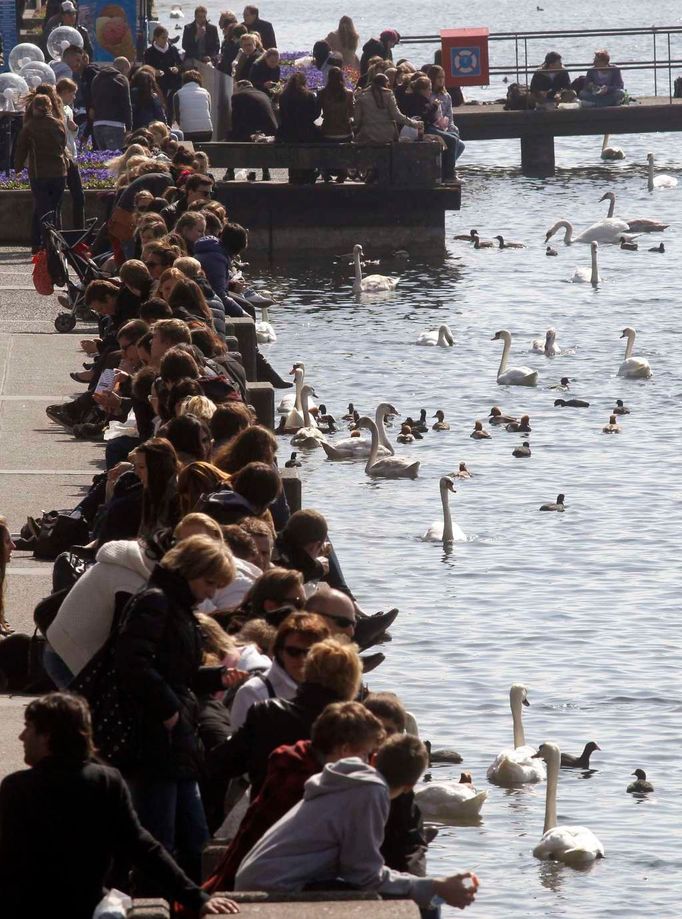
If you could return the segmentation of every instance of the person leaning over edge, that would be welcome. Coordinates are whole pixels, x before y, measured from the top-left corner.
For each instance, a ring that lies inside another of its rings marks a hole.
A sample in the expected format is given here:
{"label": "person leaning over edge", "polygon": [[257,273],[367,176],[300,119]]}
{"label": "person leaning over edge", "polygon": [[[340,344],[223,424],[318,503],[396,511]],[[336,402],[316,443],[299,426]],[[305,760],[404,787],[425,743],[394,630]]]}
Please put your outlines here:
{"label": "person leaning over edge", "polygon": [[202,910],[202,915],[239,912],[236,903],[223,897],[211,900],[179,868],[170,855],[139,823],[126,785],[118,771],[97,762],[93,745],[91,720],[87,702],[75,695],[54,693],[32,701],[25,710],[25,727],[19,736],[24,746],[24,757],[29,769],[12,773],[0,783],[0,884],[3,919],[34,919],[54,913],[56,904],[60,914],[71,919],[89,919],[105,892],[105,882],[113,861],[130,861],[152,874],[186,906]]}

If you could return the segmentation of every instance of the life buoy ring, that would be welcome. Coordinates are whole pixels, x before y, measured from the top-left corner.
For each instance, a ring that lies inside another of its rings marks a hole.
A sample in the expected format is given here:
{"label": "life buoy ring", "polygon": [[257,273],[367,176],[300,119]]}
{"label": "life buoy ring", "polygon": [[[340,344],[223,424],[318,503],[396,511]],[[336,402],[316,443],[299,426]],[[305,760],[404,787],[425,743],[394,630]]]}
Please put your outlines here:
{"label": "life buoy ring", "polygon": [[462,75],[469,75],[480,73],[479,54],[478,49],[472,48],[460,48],[454,53],[452,61],[452,70],[453,74]]}

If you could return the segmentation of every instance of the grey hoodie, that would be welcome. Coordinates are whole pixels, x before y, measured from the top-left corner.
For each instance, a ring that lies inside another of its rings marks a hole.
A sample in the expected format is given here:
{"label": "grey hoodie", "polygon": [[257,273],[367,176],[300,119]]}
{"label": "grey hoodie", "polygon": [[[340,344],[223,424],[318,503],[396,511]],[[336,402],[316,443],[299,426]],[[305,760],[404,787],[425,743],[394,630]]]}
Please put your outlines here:
{"label": "grey hoodie", "polygon": [[380,851],[390,803],[388,786],[379,772],[355,756],[325,766],[323,771],[311,777],[305,784],[303,800],[272,826],[242,861],[236,877],[235,890],[288,891],[302,890],[309,883],[342,879],[357,888],[414,900],[427,907],[434,895],[433,880],[395,871],[385,866]]}

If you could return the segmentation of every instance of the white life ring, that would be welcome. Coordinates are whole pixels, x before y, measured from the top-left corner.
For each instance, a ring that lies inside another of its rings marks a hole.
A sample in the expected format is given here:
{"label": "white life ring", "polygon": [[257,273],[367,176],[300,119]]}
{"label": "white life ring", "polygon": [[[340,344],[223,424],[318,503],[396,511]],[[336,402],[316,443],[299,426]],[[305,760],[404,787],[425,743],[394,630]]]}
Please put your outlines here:
{"label": "white life ring", "polygon": [[479,52],[477,48],[463,48],[458,50],[453,57],[452,66],[453,75],[465,75],[478,74],[480,71],[479,58],[478,56]]}

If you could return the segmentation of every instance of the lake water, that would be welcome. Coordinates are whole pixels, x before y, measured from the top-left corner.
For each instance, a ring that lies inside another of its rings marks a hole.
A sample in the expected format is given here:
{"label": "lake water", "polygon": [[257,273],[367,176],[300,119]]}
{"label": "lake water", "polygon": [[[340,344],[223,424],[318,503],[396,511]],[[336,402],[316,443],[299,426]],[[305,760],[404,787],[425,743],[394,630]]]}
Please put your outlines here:
{"label": "lake water", "polygon": [[[265,280],[282,298],[270,316],[279,336],[269,355],[281,372],[301,358],[320,398],[338,418],[349,401],[372,415],[378,401],[391,400],[404,415],[443,408],[452,429],[397,451],[422,460],[417,481],[370,481],[360,463],[330,463],[319,450],[303,456],[304,502],[323,511],[349,583],[366,609],[401,608],[384,664],[368,678],[371,688],[397,690],[418,720],[423,736],[459,751],[478,785],[489,789],[480,827],[444,827],[429,851],[432,873],[473,867],[482,881],[474,916],[667,917],[678,915],[682,890],[681,777],[678,762],[682,705],[680,662],[680,350],[679,293],[682,277],[679,233],[682,188],[647,193],[644,157],[652,149],[660,167],[682,179],[679,134],[616,137],[627,158],[610,166],[599,161],[599,137],[557,141],[558,177],[540,181],[520,177],[518,142],[470,143],[461,162],[462,210],[447,217],[447,259],[384,264],[374,271],[401,276],[397,291],[382,301],[356,301],[347,260],[291,263],[265,272]],[[341,11],[353,16],[364,40],[386,26],[424,34],[445,25],[488,25],[490,29],[651,25],[654,10],[635,3],[553,3],[479,3],[473,16],[454,23],[439,0],[412,20],[407,6],[397,13],[387,4],[278,3],[260,7],[276,27],[281,48],[304,48],[333,28]],[[591,738],[599,743],[592,775],[562,770],[559,788],[559,821],[588,825],[606,846],[607,857],[585,873],[536,861],[530,852],[542,833],[545,784],[506,790],[486,784],[485,770],[498,752],[513,741],[507,691],[515,680],[527,684],[531,707],[523,711],[528,743],[552,740],[575,754]],[[636,253],[605,245],[598,250],[604,282],[598,289],[569,283],[576,266],[589,264],[589,247],[556,245],[558,258],[544,255],[544,231],[563,216],[582,229],[606,213],[598,198],[609,189],[617,192],[617,215],[658,217],[669,223],[663,256],[646,251],[662,237],[643,237]],[[458,484],[450,505],[469,540],[448,552],[419,538],[440,512],[438,478],[465,460],[475,478]],[[486,418],[493,403],[512,415],[530,414],[532,457],[523,461],[510,455],[520,437],[496,429],[490,442],[469,439],[475,418]],[[500,327],[513,332],[512,362],[540,369],[538,388],[496,386],[501,343],[489,341]],[[655,374],[649,382],[626,382],[615,376],[625,348],[619,334],[627,324],[638,330],[636,353],[648,358]],[[472,227],[526,242],[524,250],[476,251],[451,237]],[[419,331],[448,322],[457,342],[449,351],[414,347]],[[552,359],[528,353],[529,342],[555,325],[559,344],[575,352]],[[590,409],[555,409],[550,385],[569,375],[573,395],[590,401]],[[624,791],[636,767],[645,768],[657,791],[647,801],[636,801]],[[600,433],[617,397],[632,409],[617,437]],[[566,492],[566,514],[540,514],[538,505]],[[657,3],[655,21],[679,24],[679,6]],[[636,92],[651,92],[650,76],[625,77]],[[433,768],[433,778],[459,777],[458,766]],[[576,44],[573,59],[589,60],[592,45]],[[474,95],[494,97],[505,91],[500,82]],[[622,57],[636,49],[610,42]],[[291,449],[282,438],[282,460]]]}

